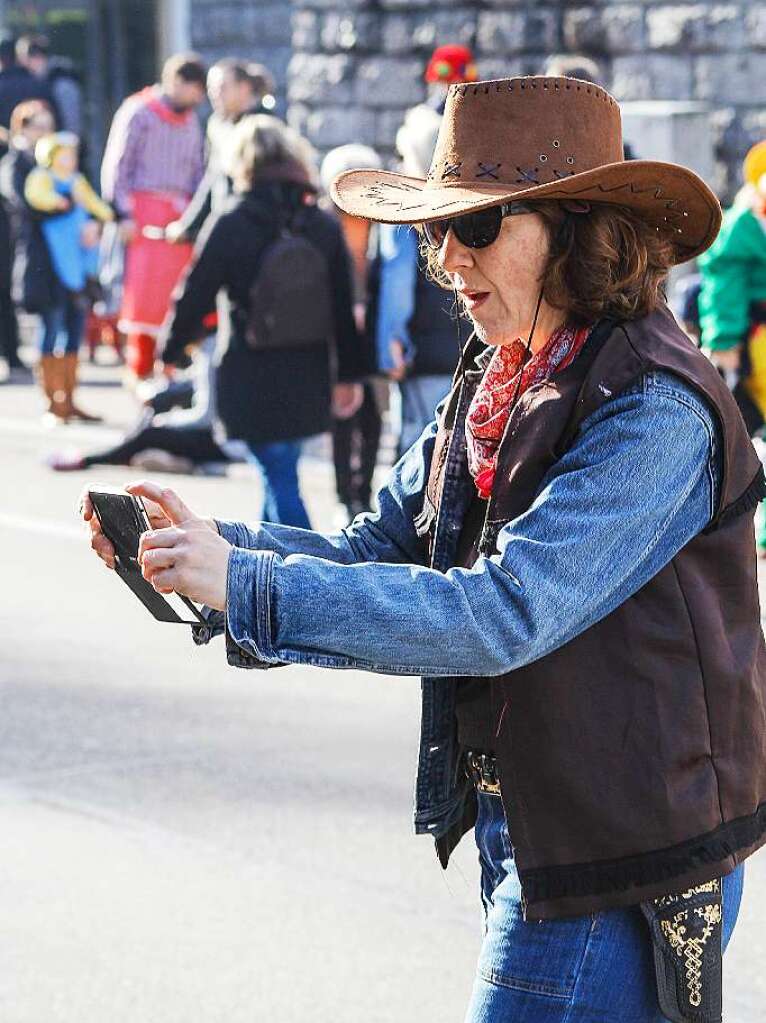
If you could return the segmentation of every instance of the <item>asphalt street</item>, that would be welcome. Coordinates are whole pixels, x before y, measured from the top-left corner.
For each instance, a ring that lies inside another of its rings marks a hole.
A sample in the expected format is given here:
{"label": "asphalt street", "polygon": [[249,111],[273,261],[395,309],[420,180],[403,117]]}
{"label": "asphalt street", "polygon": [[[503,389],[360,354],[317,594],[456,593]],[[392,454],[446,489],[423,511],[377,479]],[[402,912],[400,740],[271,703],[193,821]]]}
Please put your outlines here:
{"label": "asphalt street", "polygon": [[[220,640],[203,649],[194,647],[184,627],[155,623],[123,585],[91,553],[75,512],[76,495],[87,480],[124,484],[136,470],[106,468],[56,475],[43,464],[46,453],[66,445],[96,446],[132,420],[133,406],[112,366],[87,367],[81,402],[107,416],[109,426],[45,428],[32,385],[0,385],[0,448],[2,452],[0,652],[0,1023],[252,1023],[256,1021],[359,1023],[461,1023],[481,937],[475,846],[467,835],[445,874],[437,864],[430,839],[411,834],[411,799],[419,713],[418,680],[292,667],[265,673],[228,669]],[[766,854],[750,860],[741,920],[725,960],[726,1023],[756,1023],[766,1018],[766,928]],[[253,518],[259,483],[244,466],[224,477],[162,476],[197,510],[230,518]],[[329,528],[335,515],[329,466],[313,456],[302,467],[311,518],[318,528]]]}

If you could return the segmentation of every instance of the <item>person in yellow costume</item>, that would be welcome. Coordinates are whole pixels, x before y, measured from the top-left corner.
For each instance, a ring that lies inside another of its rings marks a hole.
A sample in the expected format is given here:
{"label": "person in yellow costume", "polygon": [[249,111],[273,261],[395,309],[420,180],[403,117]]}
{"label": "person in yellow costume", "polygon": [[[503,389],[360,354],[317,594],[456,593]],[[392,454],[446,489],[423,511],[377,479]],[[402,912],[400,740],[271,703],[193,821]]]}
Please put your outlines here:
{"label": "person in yellow costume", "polygon": [[108,204],[101,200],[78,168],[78,138],[71,133],[61,132],[46,136],[37,143],[35,150],[36,167],[30,173],[25,183],[25,199],[35,211],[50,215],[43,223],[43,232],[50,251],[56,275],[69,291],[76,292],[83,290],[88,277],[95,276],[97,271],[97,246],[93,244],[94,234],[85,230],[85,225],[92,219],[104,222],[114,220],[114,212]]}
{"label": "person in yellow costume", "polygon": [[[752,436],[761,431],[766,421],[766,141],[761,141],[750,149],[743,163],[744,184],[730,209],[726,211],[720,233],[710,249],[699,259],[702,281],[699,303],[701,342],[712,360],[729,382]],[[757,534],[759,552],[766,556],[766,516],[762,507]]]}
{"label": "person in yellow costume", "polygon": [[[41,218],[41,228],[49,253],[57,285],[49,307],[42,314],[40,374],[51,412],[59,419],[96,419],[73,404],[72,394],[76,383],[79,348],[84,331],[89,286],[96,281],[98,268],[99,223],[115,219],[113,209],[100,199],[78,168],[78,138],[71,133],[61,132],[42,137],[35,147],[36,167],[29,173],[24,186],[25,201]],[[65,335],[64,352],[59,358],[56,352],[60,335]]]}

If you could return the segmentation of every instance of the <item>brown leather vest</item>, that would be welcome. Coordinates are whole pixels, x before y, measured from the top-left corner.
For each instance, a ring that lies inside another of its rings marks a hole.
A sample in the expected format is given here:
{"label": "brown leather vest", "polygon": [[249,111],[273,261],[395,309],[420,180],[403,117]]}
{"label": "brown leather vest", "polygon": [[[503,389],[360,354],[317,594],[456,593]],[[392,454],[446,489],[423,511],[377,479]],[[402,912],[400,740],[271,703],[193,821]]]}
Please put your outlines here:
{"label": "brown leather vest", "polygon": [[[663,308],[645,319],[602,329],[570,367],[526,392],[513,412],[499,450],[498,468],[480,543],[483,553],[491,555],[500,528],[530,507],[545,473],[570,446],[581,421],[652,369],[674,372],[702,394],[719,420],[723,444],[720,495],[711,525],[686,545],[666,567],[612,613],[554,652],[503,677],[489,678],[494,722],[502,721],[496,745],[505,808],[521,883],[526,918],[539,920],[635,903],[725,875],[766,840],[766,655],[760,621],[753,522],[755,505],[764,492],[762,470],[731,394],[715,370]],[[426,506],[438,510],[446,453],[457,409],[457,385],[443,412],[427,487]],[[461,826],[437,843],[443,863],[471,821],[468,813]],[[672,443],[672,438],[657,437],[657,444]]]}

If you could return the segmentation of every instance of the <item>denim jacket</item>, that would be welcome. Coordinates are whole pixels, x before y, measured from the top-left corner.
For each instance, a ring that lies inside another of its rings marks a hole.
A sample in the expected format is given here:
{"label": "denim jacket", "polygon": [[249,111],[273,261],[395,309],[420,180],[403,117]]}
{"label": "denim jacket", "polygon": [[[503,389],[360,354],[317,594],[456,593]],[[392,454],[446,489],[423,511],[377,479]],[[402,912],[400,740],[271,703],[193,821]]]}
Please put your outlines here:
{"label": "denim jacket", "polygon": [[460,810],[457,786],[448,782],[454,769],[453,730],[456,676],[496,676],[531,662],[560,647],[611,612],[663,568],[711,520],[720,478],[720,440],[717,423],[701,395],[670,373],[652,371],[585,419],[571,447],[547,474],[531,507],[499,532],[496,554],[481,558],[471,570],[453,567],[457,541],[473,485],[467,470],[463,424],[466,408],[460,409],[448,453],[441,513],[436,526],[434,567],[426,567],[424,549],[413,524],[422,506],[437,427],[433,422],[399,462],[378,496],[379,512],[358,517],[346,530],[330,535],[269,524],[217,523],[221,534],[234,545],[228,565],[226,624],[239,656],[230,662],[257,667],[290,663],[422,676],[422,716],[415,814],[416,832],[443,834]]}

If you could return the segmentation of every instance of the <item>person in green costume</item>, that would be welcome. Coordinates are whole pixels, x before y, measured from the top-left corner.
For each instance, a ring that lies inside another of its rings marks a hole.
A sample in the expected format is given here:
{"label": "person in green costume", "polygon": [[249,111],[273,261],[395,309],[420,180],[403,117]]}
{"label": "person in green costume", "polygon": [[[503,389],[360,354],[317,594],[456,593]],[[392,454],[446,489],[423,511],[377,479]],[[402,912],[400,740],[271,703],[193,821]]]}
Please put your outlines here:
{"label": "person in green costume", "polygon": [[[699,260],[702,282],[699,300],[701,343],[714,363],[730,383],[752,435],[761,432],[766,421],[766,140],[750,148],[743,165],[744,185],[731,208],[726,211],[720,233],[712,246]],[[762,505],[757,527],[757,542],[760,554],[766,557],[766,508]]]}

